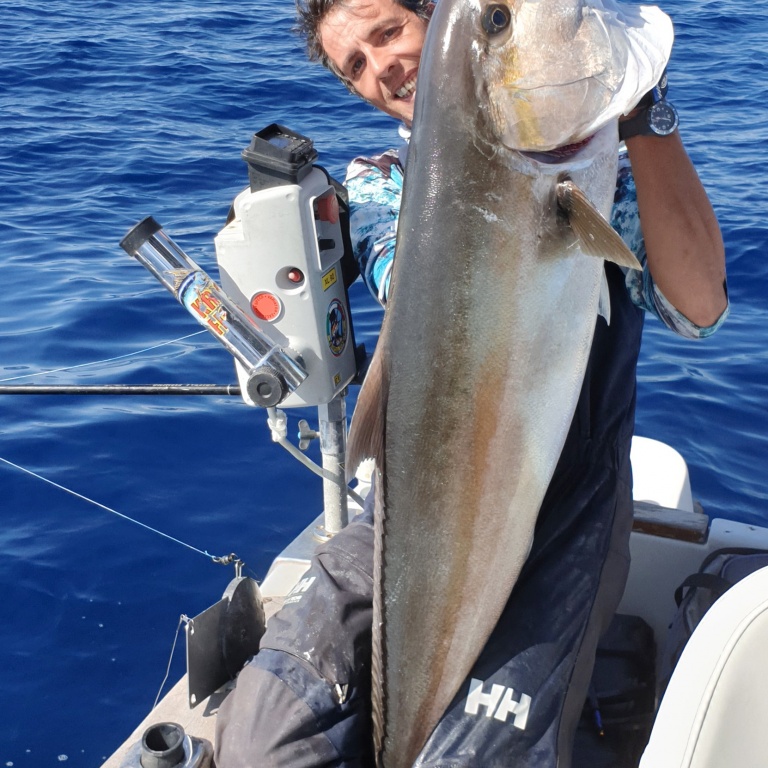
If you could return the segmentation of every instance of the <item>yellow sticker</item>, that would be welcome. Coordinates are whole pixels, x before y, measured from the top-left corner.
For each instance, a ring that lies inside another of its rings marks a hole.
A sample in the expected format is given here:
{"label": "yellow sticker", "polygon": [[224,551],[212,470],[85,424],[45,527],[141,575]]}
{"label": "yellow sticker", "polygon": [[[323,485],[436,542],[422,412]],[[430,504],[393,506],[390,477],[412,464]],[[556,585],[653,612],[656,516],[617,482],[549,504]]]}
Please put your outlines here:
{"label": "yellow sticker", "polygon": [[337,373],[334,377],[333,382],[334,380],[334,386],[338,386],[341,380],[341,375]]}
{"label": "yellow sticker", "polygon": [[337,282],[337,274],[335,266],[329,272],[322,276],[322,287],[325,292],[327,290]]}

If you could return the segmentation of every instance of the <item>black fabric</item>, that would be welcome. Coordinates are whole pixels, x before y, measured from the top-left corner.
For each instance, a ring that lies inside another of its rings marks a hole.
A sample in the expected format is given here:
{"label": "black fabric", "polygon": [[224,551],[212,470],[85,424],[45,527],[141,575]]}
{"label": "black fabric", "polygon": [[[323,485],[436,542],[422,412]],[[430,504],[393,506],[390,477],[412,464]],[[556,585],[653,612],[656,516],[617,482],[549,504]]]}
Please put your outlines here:
{"label": "black fabric", "polygon": [[[416,764],[422,768],[489,768],[502,767],[569,768],[576,727],[585,702],[599,637],[608,626],[622,594],[629,566],[628,544],[632,521],[630,443],[634,426],[635,374],[644,314],[630,302],[620,269],[609,263],[605,266],[611,297],[611,325],[598,317],[590,360],[571,429],[537,521],[532,550],[500,620],[467,681],[429,739]],[[280,654],[282,676],[288,666],[309,671],[331,691],[338,684],[349,686],[349,694],[358,704],[351,717],[338,702],[329,711],[316,712],[318,728],[335,750],[332,759],[320,748],[315,766],[372,766],[369,705],[370,677],[372,533],[369,514],[354,522],[320,550],[307,576],[317,580],[271,620],[261,646]],[[217,768],[245,765],[274,766],[311,765],[291,762],[287,741],[293,739],[298,753],[304,754],[303,730],[289,727],[299,701],[280,701],[280,708],[265,703],[267,694],[244,672],[218,721]],[[259,756],[251,763],[236,762],[245,754]],[[272,747],[281,733],[280,751]],[[320,706],[316,697],[308,706]]]}
{"label": "black fabric", "polygon": [[616,615],[599,643],[589,694],[579,725],[574,749],[573,764],[587,768],[636,768],[648,741],[655,712],[655,644],[653,630],[641,617],[626,615]]}
{"label": "black fabric", "polygon": [[[713,551],[703,560],[697,573],[689,575],[675,590],[674,597],[678,607],[682,605],[684,595],[688,587],[709,589],[713,594],[707,600],[706,609],[732,586],[746,576],[758,569],[768,565],[768,554],[767,550],[743,547],[727,547]],[[696,624],[703,617],[703,612],[696,617]]]}
{"label": "black fabric", "polygon": [[236,688],[224,702],[217,717],[215,756],[217,768],[307,768],[323,766],[338,768],[361,768],[372,765],[370,726],[370,671],[372,603],[372,519],[370,513],[354,519],[340,534],[318,548],[309,570],[286,599],[284,606],[270,619],[258,653],[238,676]]}
{"label": "black fabric", "polygon": [[662,697],[668,685],[676,665],[694,631],[707,611],[729,588],[748,575],[768,565],[768,552],[760,549],[735,547],[719,549],[709,554],[703,561],[698,572],[687,577],[674,593],[678,608],[673,618],[660,656],[658,698]]}
{"label": "black fabric", "polygon": [[[225,701],[218,715],[215,759],[217,765],[241,768],[261,766],[290,766],[294,768],[312,768],[316,766],[358,766],[359,762],[344,763],[338,759],[340,751],[333,738],[334,725],[327,729],[329,714],[338,710],[338,700],[334,698],[332,689],[316,676],[312,670],[294,657],[266,649],[259,652],[252,663],[248,664],[239,674],[236,692]],[[227,710],[234,705],[239,708],[234,717]],[[352,715],[352,721],[360,720]]]}
{"label": "black fabric", "polygon": [[483,692],[490,693],[494,684],[514,691],[513,700],[523,694],[531,698],[524,730],[515,727],[513,717],[502,720],[482,706],[474,716],[466,685],[433,733],[416,765],[423,767],[468,766],[490,768],[513,765],[537,768],[570,767],[573,741],[589,685],[598,640],[612,618],[624,588],[629,564],[628,544],[632,521],[631,476],[629,453],[634,424],[635,372],[644,315],[630,302],[620,270],[610,263],[606,267],[611,297],[611,325],[598,317],[590,360],[572,426],[538,518],[532,549],[501,619],[470,676],[483,682]]}

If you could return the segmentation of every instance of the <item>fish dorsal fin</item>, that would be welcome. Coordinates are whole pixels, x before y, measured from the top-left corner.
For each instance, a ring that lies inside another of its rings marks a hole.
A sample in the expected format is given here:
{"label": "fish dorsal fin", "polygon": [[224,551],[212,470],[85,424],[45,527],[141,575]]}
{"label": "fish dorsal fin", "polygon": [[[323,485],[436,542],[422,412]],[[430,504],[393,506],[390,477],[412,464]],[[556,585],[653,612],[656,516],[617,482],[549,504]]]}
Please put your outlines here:
{"label": "fish dorsal fin", "polygon": [[352,418],[346,452],[346,478],[348,482],[353,478],[358,467],[368,457],[376,460],[377,466],[381,467],[383,454],[385,404],[388,387],[388,372],[386,364],[386,350],[381,341],[376,349],[363,383]]}
{"label": "fish dorsal fin", "polygon": [[585,254],[611,261],[622,267],[639,270],[643,269],[636,257],[609,223],[592,204],[582,190],[572,181],[568,179],[557,184],[557,199],[560,208],[567,216],[572,229],[578,238],[581,251]]}

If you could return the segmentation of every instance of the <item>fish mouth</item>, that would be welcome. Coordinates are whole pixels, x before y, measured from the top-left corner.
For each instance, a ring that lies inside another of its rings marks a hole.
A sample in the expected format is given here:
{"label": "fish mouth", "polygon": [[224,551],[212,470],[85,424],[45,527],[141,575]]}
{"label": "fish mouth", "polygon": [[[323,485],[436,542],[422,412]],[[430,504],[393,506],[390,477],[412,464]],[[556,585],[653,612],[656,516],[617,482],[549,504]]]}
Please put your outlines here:
{"label": "fish mouth", "polygon": [[554,164],[569,160],[587,146],[593,140],[595,133],[586,138],[574,143],[567,144],[550,150],[542,151],[524,151],[520,153],[536,161],[550,164]]}

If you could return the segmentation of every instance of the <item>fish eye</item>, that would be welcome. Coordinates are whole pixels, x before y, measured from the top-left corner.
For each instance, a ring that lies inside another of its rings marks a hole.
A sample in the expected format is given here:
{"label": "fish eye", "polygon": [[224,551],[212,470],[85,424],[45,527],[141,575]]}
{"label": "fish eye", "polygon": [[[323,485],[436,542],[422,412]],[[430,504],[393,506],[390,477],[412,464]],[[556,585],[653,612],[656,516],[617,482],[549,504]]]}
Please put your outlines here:
{"label": "fish eye", "polygon": [[502,4],[494,3],[487,6],[482,17],[482,25],[484,30],[490,35],[495,35],[505,30],[511,24],[511,13],[508,7]]}

